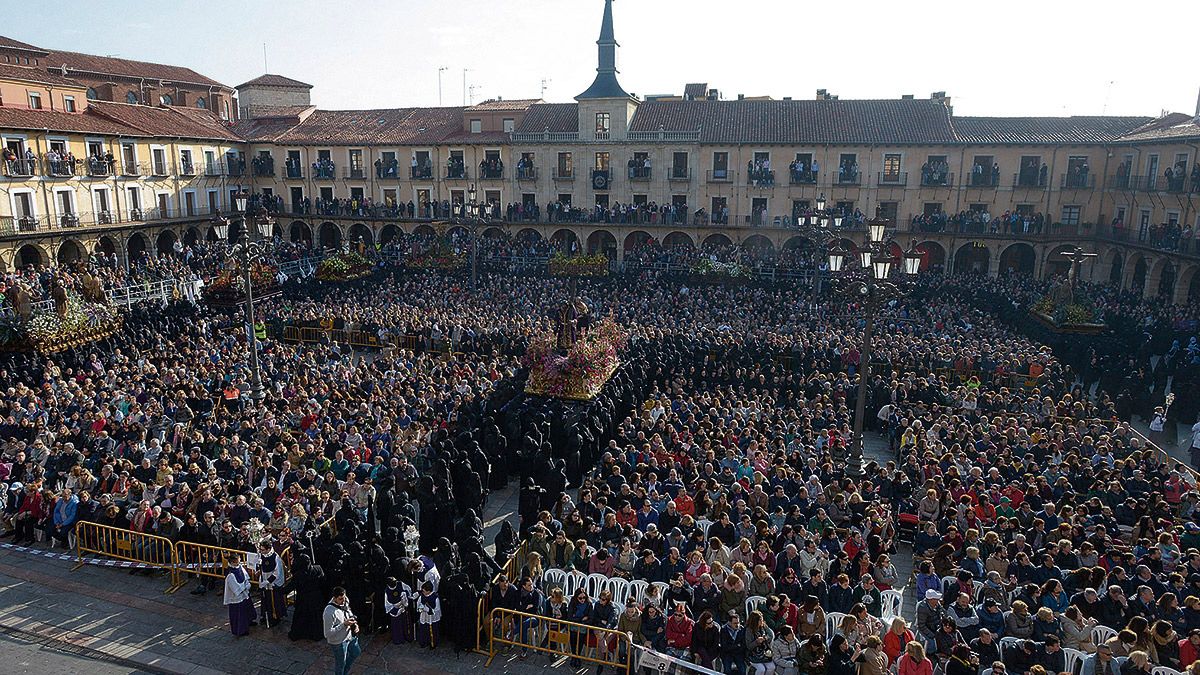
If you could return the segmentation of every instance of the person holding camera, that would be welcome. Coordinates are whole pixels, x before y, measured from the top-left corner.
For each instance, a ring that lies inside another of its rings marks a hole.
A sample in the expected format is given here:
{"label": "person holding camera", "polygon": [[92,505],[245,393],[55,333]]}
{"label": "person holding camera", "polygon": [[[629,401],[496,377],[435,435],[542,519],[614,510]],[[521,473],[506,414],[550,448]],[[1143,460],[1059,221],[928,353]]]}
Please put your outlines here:
{"label": "person holding camera", "polygon": [[359,627],[356,617],[350,607],[345,588],[338,586],[333,589],[332,598],[323,612],[324,635],[334,653],[334,675],[348,675],[353,663],[361,653],[358,639]]}

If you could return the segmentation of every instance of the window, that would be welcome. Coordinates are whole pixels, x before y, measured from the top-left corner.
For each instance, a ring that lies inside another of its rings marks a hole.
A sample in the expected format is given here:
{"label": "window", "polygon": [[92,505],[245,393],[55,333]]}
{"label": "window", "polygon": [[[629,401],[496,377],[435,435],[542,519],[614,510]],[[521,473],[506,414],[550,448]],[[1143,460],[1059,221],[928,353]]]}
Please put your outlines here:
{"label": "window", "polygon": [[901,158],[901,154],[885,154],[883,160],[883,169],[881,179],[886,182],[898,182],[900,178]]}
{"label": "window", "polygon": [[195,106],[200,109],[206,109],[207,105],[206,100],[202,97],[198,97],[195,102]]}
{"label": "window", "polygon": [[471,119],[470,122],[470,133],[475,134],[482,133],[482,121],[479,119]]}
{"label": "window", "polygon": [[86,98],[89,100],[98,100],[98,92],[93,88],[88,87],[86,94]]}
{"label": "window", "polygon": [[506,133],[512,133],[515,128],[515,119],[508,118],[503,120],[503,131]]}
{"label": "window", "polygon": [[39,93],[35,92],[28,92],[29,108],[34,110],[41,109],[41,97]]}
{"label": "window", "polygon": [[573,162],[572,153],[568,152],[559,152],[557,160],[557,176],[566,178],[566,177],[573,177]]}
{"label": "window", "polygon": [[595,155],[595,169],[599,171],[604,171],[609,169],[610,157],[608,152],[597,152]]}
{"label": "window", "polygon": [[164,94],[160,96],[160,103],[163,105],[173,105],[174,101],[173,102],[173,97],[169,94]]}
{"label": "window", "polygon": [[63,107],[66,112],[73,113],[77,111],[76,106],[75,100],[73,96],[69,96],[63,95]]}
{"label": "window", "polygon": [[610,113],[604,112],[599,112],[595,114],[596,125],[595,129],[596,133],[608,133],[610,129]]}
{"label": "window", "polygon": [[126,95],[126,102],[130,104],[136,104],[140,101],[137,93],[133,91],[129,91]]}
{"label": "window", "polygon": [[1077,225],[1080,223],[1081,207],[1077,205],[1064,205],[1062,211],[1061,223],[1065,225]]}
{"label": "window", "polygon": [[729,170],[728,166],[729,160],[729,156],[728,152],[714,152],[712,164],[712,179],[723,180],[729,178]]}
{"label": "window", "polygon": [[672,170],[671,177],[677,179],[688,178],[688,152],[674,152],[672,158]]}
{"label": "window", "polygon": [[180,173],[183,175],[194,175],[192,150],[188,149],[180,149]]}
{"label": "window", "polygon": [[166,151],[162,148],[152,148],[151,152],[152,158],[152,167],[154,175],[159,176],[167,175],[167,170]]}

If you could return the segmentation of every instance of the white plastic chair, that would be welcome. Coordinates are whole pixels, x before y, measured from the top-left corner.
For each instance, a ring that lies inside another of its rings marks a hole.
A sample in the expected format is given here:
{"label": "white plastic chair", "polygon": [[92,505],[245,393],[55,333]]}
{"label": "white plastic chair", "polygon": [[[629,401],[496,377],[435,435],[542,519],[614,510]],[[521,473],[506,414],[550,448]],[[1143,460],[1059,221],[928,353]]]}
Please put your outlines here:
{"label": "white plastic chair", "polygon": [[627,594],[632,593],[634,594],[639,604],[645,603],[646,591],[649,585],[645,580],[634,580],[629,582]]}
{"label": "white plastic chair", "polygon": [[623,605],[629,594],[629,581],[619,577],[612,577],[607,580],[607,588],[610,592],[614,601],[619,600]]}
{"label": "white plastic chair", "polygon": [[705,536],[707,542],[707,534],[708,530],[712,523],[712,521],[705,519],[700,519],[695,522],[698,528]]}
{"label": "white plastic chair", "polygon": [[1065,672],[1073,674],[1076,670],[1076,666],[1081,664],[1086,654],[1080,650],[1069,648],[1063,648],[1065,660]]}
{"label": "white plastic chair", "polygon": [[1117,634],[1116,630],[1103,625],[1096,625],[1091,632],[1091,636],[1093,644],[1100,645],[1104,643],[1109,639]]}
{"label": "white plastic chair", "polygon": [[834,635],[836,630],[840,627],[842,621],[846,614],[838,612],[830,612],[826,614],[826,637],[830,638]]}
{"label": "white plastic chair", "polygon": [[567,575],[566,585],[564,589],[565,594],[569,597],[573,596],[580,587],[587,588],[587,576],[577,570],[572,570]]}
{"label": "white plastic chair", "polygon": [[[944,596],[949,593],[949,588],[958,581],[956,576],[947,576],[942,578],[941,582],[942,588],[942,592]],[[954,600],[946,596],[947,606]]]}
{"label": "white plastic chair", "polygon": [[1157,666],[1152,669],[1152,675],[1182,675],[1180,672],[1167,666]]}
{"label": "white plastic chair", "polygon": [[659,597],[665,598],[666,594],[670,587],[668,583],[659,581],[656,581],[651,584],[659,589]]}
{"label": "white plastic chair", "polygon": [[542,583],[544,591],[548,593],[555,588],[563,589],[565,595],[569,595],[566,590],[567,577],[567,573],[561,569],[553,568],[548,568],[543,571]]}
{"label": "white plastic chair", "polygon": [[609,578],[602,574],[598,573],[593,573],[587,576],[586,586],[589,598],[594,600],[599,598],[601,591],[607,589]]}
{"label": "white plastic chair", "polygon": [[999,648],[1001,656],[1001,660],[1007,662],[1012,658],[1009,654],[1010,650],[1020,649],[1021,640],[1019,638],[1011,637],[1003,637],[1000,642]]}
{"label": "white plastic chair", "polygon": [[747,616],[756,609],[758,609],[766,603],[766,597],[754,595],[747,598],[744,604],[745,608],[745,612]]}
{"label": "white plastic chair", "polygon": [[[886,590],[881,592],[881,614],[893,616],[903,616],[903,590]],[[885,623],[885,626],[889,625]]]}

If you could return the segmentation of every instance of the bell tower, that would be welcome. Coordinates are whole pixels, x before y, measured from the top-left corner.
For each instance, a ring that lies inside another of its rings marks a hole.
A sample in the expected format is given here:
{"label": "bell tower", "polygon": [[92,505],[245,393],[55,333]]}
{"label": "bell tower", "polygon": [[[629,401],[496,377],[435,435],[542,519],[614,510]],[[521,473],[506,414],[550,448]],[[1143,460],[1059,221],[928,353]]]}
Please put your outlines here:
{"label": "bell tower", "polygon": [[617,79],[617,49],[619,45],[615,38],[613,17],[612,0],[605,0],[600,36],[597,41],[598,51],[597,75],[589,88],[575,98],[579,105],[579,127],[581,140],[622,140],[626,137],[630,122],[639,102],[621,87]]}

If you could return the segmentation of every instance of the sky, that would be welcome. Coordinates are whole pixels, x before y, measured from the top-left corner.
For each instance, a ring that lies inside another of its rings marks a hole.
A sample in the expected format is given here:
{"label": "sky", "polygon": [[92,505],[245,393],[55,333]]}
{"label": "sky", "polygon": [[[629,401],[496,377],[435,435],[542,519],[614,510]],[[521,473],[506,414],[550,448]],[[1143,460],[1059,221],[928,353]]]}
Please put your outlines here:
{"label": "sky", "polygon": [[[637,95],[680,94],[686,82],[706,82],[731,100],[739,95],[812,99],[820,87],[844,99],[892,98],[946,91],[957,115],[1159,115],[1162,111],[1195,112],[1200,74],[1193,66],[1195,26],[1200,25],[1200,1],[1164,0],[1143,6],[1110,0],[1007,0],[984,2],[903,1],[805,2],[798,0],[615,0],[614,11],[621,85]],[[268,71],[312,83],[313,103],[325,109],[452,105],[498,97],[567,102],[591,85],[603,0],[274,0],[156,0],[6,2],[3,35],[38,46],[186,66],[232,87]]]}

